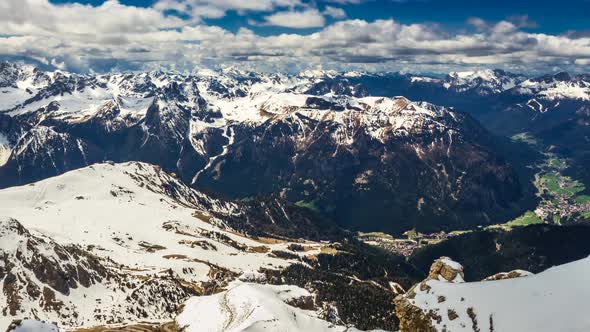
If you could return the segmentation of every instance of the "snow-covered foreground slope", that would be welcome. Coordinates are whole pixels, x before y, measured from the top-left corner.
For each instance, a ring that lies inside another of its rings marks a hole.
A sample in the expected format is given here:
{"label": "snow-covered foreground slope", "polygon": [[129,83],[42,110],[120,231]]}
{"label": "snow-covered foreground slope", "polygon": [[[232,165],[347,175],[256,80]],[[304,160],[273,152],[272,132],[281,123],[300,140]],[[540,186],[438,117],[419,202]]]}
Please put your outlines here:
{"label": "snow-covered foreground slope", "polygon": [[57,332],[58,330],[57,326],[54,324],[46,322],[33,320],[23,320],[16,326],[7,332]]}
{"label": "snow-covered foreground slope", "polygon": [[536,275],[519,274],[524,276],[511,279],[465,283],[449,282],[444,276],[428,280],[418,285],[406,297],[412,305],[420,309],[436,331],[478,331],[527,332],[590,331],[590,317],[587,313],[590,290],[587,279],[590,274],[590,257],[581,260],[549,269]]}
{"label": "snow-covered foreground slope", "polygon": [[353,328],[349,329],[342,326],[337,326],[316,317],[313,311],[300,309],[287,304],[304,298],[310,298],[311,294],[305,290],[294,286],[279,286],[238,283],[226,291],[215,295],[202,297],[193,297],[186,302],[183,310],[176,319],[178,326],[186,328],[186,332],[198,332],[202,331],[215,332],[237,332],[244,331],[251,332],[274,331],[307,331],[311,332],[328,331],[359,331]]}
{"label": "snow-covered foreground slope", "polygon": [[[151,190],[162,190],[156,182],[154,186],[148,181],[156,181],[159,172],[166,177],[165,173],[150,165],[140,163],[98,164],[26,186],[0,190],[0,215],[9,216],[18,220],[26,227],[51,236],[60,243],[71,243],[101,247],[96,252],[107,251],[112,259],[126,265],[156,269],[173,268],[174,272],[181,273],[183,267],[195,266],[194,262],[188,265],[185,258],[162,260],[163,255],[186,255],[190,258],[199,258],[215,264],[222,263],[226,268],[242,270],[255,270],[262,264],[279,264],[283,262],[241,251],[203,234],[218,231],[240,244],[257,247],[260,243],[225,232],[193,215],[197,210],[198,202],[178,201],[171,197]],[[217,246],[217,250],[206,250],[197,245],[178,243],[182,240],[199,239]],[[213,209],[231,211],[232,205],[211,200]],[[202,279],[206,278],[207,266],[201,263],[196,265],[205,273],[190,274]],[[155,250],[154,254],[145,249],[150,246],[164,246]],[[198,193],[178,183],[179,187],[191,194]],[[197,206],[183,206],[193,203]],[[202,199],[210,199],[203,195]],[[200,211],[206,215],[208,211]]]}
{"label": "snow-covered foreground slope", "polygon": [[[62,327],[145,320],[172,320],[176,308],[190,295],[207,294],[244,272],[256,271],[261,267],[276,268],[293,262],[270,256],[272,250],[285,250],[289,243],[266,244],[241,236],[227,228],[223,230],[213,224],[223,225],[223,221],[211,216],[210,211],[230,215],[240,213],[235,205],[218,201],[187,187],[157,167],[141,163],[98,164],[25,186],[0,190],[0,229],[3,233],[0,249],[4,260],[0,260],[0,279],[4,279],[0,302],[6,308],[0,317],[0,329],[4,329],[13,318],[29,317],[58,322]],[[320,251],[308,250],[305,255]]]}

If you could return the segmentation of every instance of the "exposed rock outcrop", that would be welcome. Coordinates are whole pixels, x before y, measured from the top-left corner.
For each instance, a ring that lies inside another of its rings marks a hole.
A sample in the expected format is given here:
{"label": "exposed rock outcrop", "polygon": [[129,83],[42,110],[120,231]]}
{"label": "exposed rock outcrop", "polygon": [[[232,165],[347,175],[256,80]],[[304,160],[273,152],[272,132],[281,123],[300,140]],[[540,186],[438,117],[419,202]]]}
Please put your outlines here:
{"label": "exposed rock outcrop", "polygon": [[[93,294],[88,288],[104,291],[111,298],[116,297],[125,298],[126,306],[119,306],[108,311],[95,308],[92,316],[97,322],[116,323],[123,317],[132,317],[138,319],[147,317],[170,318],[175,314],[177,306],[190,296],[197,294],[196,290],[173,277],[162,274],[141,278],[119,272],[119,266],[109,259],[96,256],[80,246],[72,244],[66,245],[58,243],[51,238],[39,232],[27,229],[16,219],[8,218],[0,219],[0,290],[0,317],[31,317],[37,319],[44,319],[74,326],[85,322],[88,317],[81,314],[80,301],[75,302],[76,297],[87,298],[87,294]],[[47,324],[38,321],[16,320],[10,326],[9,331],[51,331]],[[99,298],[96,305],[103,301]],[[25,327],[19,330],[23,323]]]}
{"label": "exposed rock outcrop", "polygon": [[484,279],[484,281],[489,281],[500,280],[518,278],[533,275],[533,273],[523,270],[512,270],[514,271],[507,272],[503,272],[495,274]]}
{"label": "exposed rock outcrop", "polygon": [[428,276],[426,280],[438,280],[452,282],[463,282],[464,280],[463,266],[460,264],[447,257],[439,257],[432,265]]}
{"label": "exposed rock outcrop", "polygon": [[[429,273],[426,279],[412,287],[406,294],[398,295],[395,300],[396,313],[400,321],[400,331],[417,332],[425,332],[436,331],[432,321],[441,322],[441,314],[433,310],[425,311],[414,304],[414,302],[417,292],[429,292],[431,287],[427,283],[433,280],[454,283],[459,283],[464,281],[463,266],[447,257],[441,257],[432,264]],[[437,302],[443,302],[447,299],[443,297],[439,297]],[[449,312],[449,317],[453,314]]]}

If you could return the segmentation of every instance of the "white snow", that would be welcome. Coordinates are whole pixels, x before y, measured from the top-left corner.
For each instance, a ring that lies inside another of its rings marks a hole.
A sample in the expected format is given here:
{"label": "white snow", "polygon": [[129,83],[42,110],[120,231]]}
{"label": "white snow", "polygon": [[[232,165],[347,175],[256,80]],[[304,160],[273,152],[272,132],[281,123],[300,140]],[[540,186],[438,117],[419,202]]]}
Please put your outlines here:
{"label": "white snow", "polygon": [[149,106],[153,103],[154,97],[141,98],[127,97],[120,96],[118,99],[121,112],[121,116],[130,115],[145,115]]}
{"label": "white snow", "polygon": [[298,76],[308,78],[316,78],[331,77],[335,77],[339,73],[333,70],[325,70],[317,69],[315,70],[307,70],[300,72]]}
{"label": "white snow", "polygon": [[[166,260],[161,257],[168,254],[176,254],[203,259],[236,270],[256,270],[263,265],[270,264],[283,265],[284,261],[256,254],[244,253],[223,244],[217,244],[219,251],[208,251],[179,244],[179,240],[191,238],[166,231],[161,227],[168,222],[172,222],[179,227],[197,233],[201,229],[218,231],[246,245],[261,245],[255,241],[222,231],[211,225],[192,216],[195,209],[186,208],[166,197],[148,190],[137,183],[128,175],[139,171],[137,165],[146,168],[145,176],[152,176],[152,166],[138,163],[115,164],[100,164],[74,171],[30,185],[0,190],[0,215],[10,216],[20,221],[25,227],[40,231],[63,243],[74,243],[86,245],[96,245],[110,252],[110,256],[118,262],[132,266],[150,267],[155,270],[171,268],[180,271],[183,267],[196,265],[189,264],[183,260]],[[142,242],[164,245],[167,249],[149,254],[140,250],[138,243]],[[125,244],[121,245],[114,237],[125,238]],[[194,278],[201,281],[205,276],[197,273]],[[120,192],[115,198],[111,192]],[[128,236],[134,240],[127,240]]]}
{"label": "white snow", "polygon": [[[217,227],[198,216],[209,214],[209,210],[190,205],[199,199],[209,202],[214,210],[229,214],[239,213],[235,206],[214,200],[183,185],[175,179],[159,171],[155,166],[134,162],[122,164],[99,164],[73,171],[29,185],[0,190],[0,215],[15,218],[27,229],[50,237],[60,244],[78,244],[100,257],[108,257],[118,264],[123,264],[125,273],[141,276],[150,276],[169,269],[188,282],[207,281],[211,263],[238,273],[256,271],[261,267],[276,268],[287,266],[293,262],[269,256],[265,253],[237,249],[224,242],[218,235],[208,236],[207,232],[225,235],[245,247],[265,246],[272,250],[285,250],[290,243],[264,244]],[[127,293],[115,292],[100,284],[89,288],[79,287],[68,296],[57,294],[62,301],[73,303],[78,309],[77,324],[96,325],[104,322],[95,318],[96,299],[110,299],[102,302],[101,309],[107,311],[120,305],[125,308]],[[183,198],[176,200],[162,192],[161,184],[169,182],[179,186]],[[30,303],[25,308],[36,308],[38,317],[59,321],[60,317],[39,311],[38,304]],[[214,245],[216,250],[189,245],[195,241],[203,241]],[[14,317],[4,315],[0,320],[0,330],[9,323]],[[161,250],[147,251],[141,244],[147,244],[162,246]],[[10,250],[11,242],[2,240],[0,249]],[[322,244],[317,244],[317,249],[305,254],[318,253]],[[127,318],[123,312],[119,318]]]}
{"label": "white snow", "polygon": [[71,94],[67,93],[62,95],[58,95],[43,99],[18,108],[8,113],[10,115],[18,115],[33,112],[48,105],[52,102],[58,102],[59,108],[54,116],[61,117],[67,117],[71,121],[76,121],[94,115],[111,102],[115,102],[119,104],[121,112],[120,116],[123,117],[128,115],[139,116],[144,116],[148,108],[153,102],[154,97],[141,98],[130,96],[120,96],[115,92],[102,88],[88,87],[81,91],[75,91]]}
{"label": "white snow", "polygon": [[412,76],[410,79],[411,83],[420,82],[435,83],[440,81],[439,79],[428,77]]}
{"label": "white snow", "polygon": [[[368,97],[360,98],[330,95],[318,96],[287,92],[276,92],[263,90],[245,97],[230,99],[220,98],[210,95],[206,96],[209,102],[217,107],[223,115],[224,121],[213,123],[192,122],[191,133],[196,132],[200,128],[211,127],[215,126],[219,127],[233,122],[251,124],[260,124],[266,121],[275,121],[282,119],[290,118],[300,123],[305,136],[306,129],[313,130],[299,120],[298,114],[319,121],[331,121],[341,126],[335,135],[336,141],[343,144],[350,144],[356,130],[366,130],[370,135],[379,140],[383,139],[383,135],[389,134],[402,136],[425,130],[442,130],[449,125],[438,121],[450,114],[451,119],[456,120],[451,110],[423,102],[413,102],[403,97],[388,98],[384,97]],[[335,108],[323,108],[307,104],[310,98],[319,100],[328,105],[333,105]],[[198,152],[204,149],[196,142],[192,142]]]}
{"label": "white snow", "polygon": [[544,82],[546,81],[539,82],[535,80],[527,80],[517,85],[517,91],[522,94],[533,94],[538,96],[541,98],[549,100],[570,99],[574,99],[587,101],[590,100],[590,83],[582,80],[572,81],[554,81]]}
{"label": "white snow", "polygon": [[9,142],[7,137],[4,134],[0,133],[0,166],[2,166],[7,162],[10,157],[12,150]]}
{"label": "white snow", "polygon": [[183,310],[176,319],[179,326],[186,328],[186,332],[230,332],[303,331],[313,332],[328,331],[359,331],[355,329],[348,329],[343,326],[337,326],[316,317],[314,312],[304,310],[287,305],[286,301],[304,296],[311,296],[307,291],[295,286],[278,286],[241,283],[236,283],[231,289],[215,295],[200,297],[193,297],[186,302]]}
{"label": "white snow", "polygon": [[0,88],[0,112],[8,110],[20,104],[29,98],[33,97],[40,89],[47,86],[51,78],[45,73],[37,72],[33,66],[27,65],[20,65],[14,64],[8,68],[7,67],[8,75],[14,76],[15,80],[9,87]]}
{"label": "white snow", "polygon": [[366,73],[355,71],[348,71],[343,74],[344,77],[353,78],[360,77],[364,74],[366,74]]}
{"label": "white snow", "polygon": [[[319,70],[304,72],[297,76],[281,75],[253,74],[234,68],[226,68],[221,72],[197,71],[195,76],[156,72],[134,74],[128,73],[90,77],[72,74],[70,78],[84,83],[84,88],[49,96],[9,111],[10,116],[37,111],[53,102],[57,110],[43,114],[47,118],[53,118],[67,122],[85,121],[98,115],[103,111],[118,106],[120,112],[115,119],[106,123],[114,127],[122,125],[128,126],[135,125],[145,118],[148,108],[156,102],[160,109],[190,108],[194,114],[202,112],[199,96],[206,100],[208,110],[221,112],[222,116],[211,121],[194,116],[190,120],[190,141],[196,152],[202,155],[206,154],[203,143],[196,139],[199,133],[210,128],[219,128],[225,131],[228,126],[236,123],[254,125],[260,125],[266,121],[276,121],[289,118],[300,124],[304,132],[314,130],[298,118],[300,114],[318,121],[331,120],[341,125],[334,137],[342,144],[350,144],[357,130],[367,130],[372,137],[381,140],[387,135],[406,135],[411,132],[429,129],[439,130],[445,127],[438,119],[446,113],[427,103],[415,103],[399,98],[380,98],[376,97],[360,98],[333,95],[317,96],[303,94],[318,79],[337,76],[336,72]],[[156,97],[166,87],[173,83],[179,83],[187,100],[177,101]],[[0,97],[0,106],[11,108],[23,102],[23,89],[8,90],[7,97]],[[324,109],[315,105],[306,105],[310,98],[322,99],[324,104],[333,105],[335,109]],[[142,122],[141,127],[147,132],[146,139],[150,137],[149,126]],[[54,81],[62,75],[55,73],[48,76]],[[30,86],[30,81],[19,83],[21,87]],[[353,77],[359,73],[350,72],[344,76]],[[174,130],[175,126],[171,124],[169,129]]]}
{"label": "white snow", "polygon": [[492,81],[497,79],[496,75],[494,74],[493,70],[487,69],[481,69],[483,70],[470,71],[456,72],[452,72],[449,74],[450,76],[465,80],[469,80],[477,78],[481,78],[483,80],[488,81]]}
{"label": "white snow", "polygon": [[0,88],[0,111],[3,111],[11,109],[27,100],[29,98],[34,97],[25,90],[20,89],[16,88],[8,87],[6,88]]}
{"label": "white snow", "polygon": [[[475,314],[478,326],[481,331],[490,331],[493,323],[493,331],[517,332],[590,331],[590,317],[587,312],[590,289],[588,278],[590,274],[590,257],[571,263],[555,267],[538,274],[512,279],[464,283],[452,283],[435,280],[426,281],[432,289],[423,291],[417,286],[414,302],[417,306],[425,310],[432,310],[442,317],[441,322],[432,321],[436,328],[441,331],[445,328],[449,331],[472,331],[472,322],[467,312],[470,307]],[[448,310],[453,310],[459,317],[453,320],[448,317]],[[439,302],[440,296],[444,297],[445,301]]]}
{"label": "white snow", "polygon": [[590,87],[581,86],[576,84],[572,84],[564,83],[565,84],[560,84],[540,92],[539,94],[547,99],[551,100],[568,98],[573,99],[586,100],[590,100]]}
{"label": "white snow", "polygon": [[448,257],[441,257],[440,260],[443,264],[447,265],[453,269],[462,271],[463,270],[463,266],[459,263],[453,260]]}
{"label": "white snow", "polygon": [[217,155],[210,157],[206,165],[196,173],[192,180],[192,184],[196,184],[201,173],[205,171],[212,167],[216,160],[221,157],[227,154],[229,150],[229,148],[234,142],[235,137],[234,136],[234,130],[230,127],[226,127],[223,136],[228,139],[228,143],[223,146],[222,151],[219,155]]}
{"label": "white snow", "polygon": [[31,320],[27,319],[22,321],[20,325],[8,332],[58,332],[58,327],[54,324],[41,321]]}
{"label": "white snow", "polygon": [[498,76],[494,70],[488,69],[483,69],[481,70],[458,72],[453,72],[449,73],[450,82],[443,83],[443,86],[447,89],[453,86],[458,88],[459,91],[465,91],[478,86],[484,89],[479,93],[499,93],[512,88],[518,84],[523,78],[512,76]]}

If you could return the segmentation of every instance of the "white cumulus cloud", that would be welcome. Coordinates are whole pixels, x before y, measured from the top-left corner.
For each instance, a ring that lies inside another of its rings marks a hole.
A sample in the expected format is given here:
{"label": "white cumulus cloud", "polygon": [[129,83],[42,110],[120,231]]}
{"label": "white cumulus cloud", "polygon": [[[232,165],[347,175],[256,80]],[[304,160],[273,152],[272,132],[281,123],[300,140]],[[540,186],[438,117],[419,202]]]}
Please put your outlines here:
{"label": "white cumulus cloud", "polygon": [[301,11],[295,11],[297,10],[290,11],[278,12],[268,16],[265,16],[265,20],[264,25],[285,27],[292,28],[310,28],[323,27],[325,24],[325,17],[316,9],[308,9]]}
{"label": "white cumulus cloud", "polygon": [[329,16],[336,19],[342,19],[347,17],[346,12],[341,8],[334,7],[330,6],[326,6],[323,12],[324,15]]}
{"label": "white cumulus cloud", "polygon": [[[197,66],[211,66],[233,64],[260,70],[296,70],[314,67],[342,69],[434,71],[440,72],[475,67],[495,67],[521,71],[547,71],[556,67],[563,70],[586,71],[590,65],[590,36],[586,34],[574,34],[552,35],[525,31],[530,24],[523,18],[497,22],[488,22],[475,18],[470,20],[471,28],[453,30],[430,24],[403,24],[392,19],[371,21],[357,20],[341,20],[326,26],[326,9],[322,12],[310,5],[302,5],[296,0],[262,0],[253,5],[251,1],[162,0],[149,9],[124,5],[114,0],[109,0],[98,6],[75,4],[55,5],[46,0],[0,0],[0,59],[24,59],[72,71],[99,71],[162,68],[190,70]],[[208,25],[192,16],[183,18],[167,14],[160,6],[164,6],[169,10],[175,5],[177,11],[185,10],[188,5],[193,13],[199,5],[211,5],[209,15],[222,15],[228,10],[247,11],[260,9],[265,21],[260,23],[291,28],[315,28],[314,33],[284,33],[276,35],[260,35],[246,27],[233,32],[218,26]]]}

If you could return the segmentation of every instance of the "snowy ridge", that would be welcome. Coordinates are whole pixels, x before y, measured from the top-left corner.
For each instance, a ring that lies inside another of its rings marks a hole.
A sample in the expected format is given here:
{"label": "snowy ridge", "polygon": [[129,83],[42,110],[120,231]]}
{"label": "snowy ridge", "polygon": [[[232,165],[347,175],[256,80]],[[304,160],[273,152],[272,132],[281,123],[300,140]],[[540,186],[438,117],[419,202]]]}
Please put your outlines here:
{"label": "snowy ridge", "polygon": [[[121,164],[98,164],[25,186],[0,190],[0,215],[9,217],[0,226],[0,231],[15,235],[3,235],[0,250],[8,254],[9,272],[19,277],[15,279],[51,294],[40,298],[26,293],[24,286],[10,293],[6,288],[0,296],[0,303],[13,303],[13,309],[0,319],[2,329],[13,319],[35,314],[36,318],[59,322],[61,326],[88,326],[118,322],[132,322],[144,317],[157,321],[169,320],[175,315],[175,307],[190,295],[207,294],[211,285],[222,286],[242,273],[256,272],[260,267],[275,268],[290,264],[294,261],[270,256],[272,250],[286,250],[290,242],[264,243],[244,237],[223,226],[223,220],[213,216],[211,212],[217,212],[219,216],[241,214],[237,206],[212,199],[186,186],[157,167],[141,163]],[[60,273],[48,273],[48,280],[35,278],[32,265],[14,265],[18,261],[15,257],[47,257]],[[93,257],[99,262],[84,266],[86,273],[76,272],[81,277],[65,278],[83,260],[71,261],[70,255]],[[65,287],[58,287],[64,280],[83,280]],[[59,306],[44,306],[49,298],[59,302]],[[318,253],[321,245],[317,244],[317,249],[306,251],[305,255]],[[33,240],[40,243],[30,248],[23,246]],[[14,294],[22,300],[16,301],[7,294]],[[141,302],[151,304],[143,309]],[[28,256],[15,255],[20,251]],[[158,303],[150,303],[157,298]]]}
{"label": "snowy ridge", "polygon": [[20,321],[18,325],[14,326],[14,328],[9,328],[8,332],[58,332],[59,330],[55,324],[47,322],[33,320],[27,319],[29,320],[24,320]]}
{"label": "snowy ridge", "polygon": [[[271,94],[261,94],[234,100],[224,104],[220,111],[226,119],[232,122],[245,123],[252,125],[258,125],[267,121],[284,121],[288,119],[296,119],[301,116],[320,122],[329,122],[347,128],[354,125],[356,130],[364,130],[378,140],[382,140],[384,135],[405,136],[434,130],[443,131],[448,128],[459,125],[458,118],[451,110],[423,102],[414,102],[402,97],[391,98],[379,97],[372,97],[358,98],[346,96],[317,96],[289,93],[273,93]],[[339,140],[344,144],[345,140]]]}
{"label": "snowy ridge", "polygon": [[512,332],[533,331],[537,332],[550,331],[585,331],[590,329],[590,321],[583,311],[590,293],[586,280],[590,272],[590,257],[571,263],[552,268],[536,275],[522,272],[520,277],[511,279],[463,283],[454,283],[443,280],[425,280],[425,286],[415,288],[415,297],[409,301],[426,314],[435,330],[440,331],[503,331]]}
{"label": "snowy ridge", "polygon": [[[0,140],[0,162],[7,163],[10,157],[19,163],[37,153],[43,147],[50,147],[42,154],[48,156],[47,166],[56,170],[63,168],[55,154],[74,155],[79,164],[86,165],[95,161],[88,156],[87,136],[82,140],[69,136],[69,131],[54,130],[54,126],[82,128],[76,130],[77,134],[94,135],[89,140],[110,141],[109,135],[116,135],[139,126],[143,134],[141,148],[157,145],[179,146],[187,138],[196,153],[207,158],[215,158],[207,152],[206,143],[196,137],[214,128],[229,133],[228,127],[236,125],[264,126],[267,121],[277,122],[292,119],[299,123],[301,116],[320,122],[330,122],[342,127],[338,141],[348,145],[353,132],[363,130],[379,141],[389,136],[406,136],[433,130],[444,131],[446,127],[453,128],[458,125],[457,118],[451,110],[425,103],[412,102],[402,97],[391,98],[371,97],[360,98],[330,93],[322,96],[303,93],[314,83],[335,76],[334,72],[311,72],[293,76],[278,74],[259,74],[227,68],[219,72],[201,71],[188,75],[171,72],[123,73],[94,76],[58,73],[46,74],[47,79],[36,85],[33,91],[28,84],[26,98],[19,97],[25,86],[16,77],[6,75],[5,80],[16,79],[10,91],[4,91],[1,100],[19,100],[15,103],[4,104],[0,101],[0,112],[32,126],[11,148]],[[31,81],[31,69],[27,69],[26,81]],[[96,153],[91,156],[97,158],[100,154]],[[53,144],[45,144],[51,140]]]}
{"label": "snowy ridge", "polygon": [[196,293],[189,285],[161,271],[143,275],[128,272],[127,267],[114,263],[104,252],[102,256],[89,253],[89,248],[73,244],[60,244],[40,232],[27,231],[17,220],[8,218],[0,220],[0,230],[3,240],[0,250],[3,282],[3,290],[0,300],[3,304],[3,313],[0,324],[4,328],[14,319],[29,317],[58,323],[61,327],[88,325],[95,325],[101,323],[121,323],[131,320],[148,317],[153,320],[170,320],[173,316],[173,310],[181,301]]}
{"label": "snowy ridge", "polygon": [[[350,78],[359,79],[376,75],[365,73],[339,73],[331,71],[309,71],[294,75],[253,73],[233,68],[225,68],[219,71],[199,70],[187,75],[174,72],[123,73],[91,76],[61,73],[43,73],[31,67],[6,64],[11,73],[16,70],[18,74],[0,74],[5,82],[0,103],[0,111],[14,117],[29,117],[35,113],[34,124],[52,122],[68,124],[100,123],[108,133],[138,125],[143,128],[147,138],[164,129],[172,133],[175,142],[181,142],[189,132],[189,139],[199,154],[205,152],[201,142],[195,140],[194,135],[210,128],[224,128],[233,124],[259,125],[269,120],[277,120],[301,111],[307,117],[320,121],[336,121],[342,125],[346,119],[362,114],[361,122],[369,127],[373,136],[379,138],[385,128],[408,134],[416,121],[407,117],[408,111],[416,108],[433,109],[435,106],[408,102],[407,111],[401,112],[398,105],[386,110],[385,105],[401,104],[398,97],[383,101],[373,97],[353,97],[336,94],[334,89],[323,90],[325,95],[305,94],[316,84],[336,79],[344,79],[337,84],[343,85],[341,93],[353,94],[359,88],[346,80]],[[522,76],[498,70],[488,69],[468,72],[454,72],[441,79],[416,76],[407,76],[411,84],[434,84],[459,93],[475,92],[481,96],[506,92],[533,95],[529,108],[542,111],[547,107],[533,105],[535,98],[546,100],[572,99],[590,100],[590,84],[583,74],[574,78],[557,75],[527,80]],[[154,130],[149,111],[157,109],[160,130]],[[335,116],[334,111],[345,111]]]}
{"label": "snowy ridge", "polygon": [[245,283],[237,283],[228,290],[215,295],[203,297],[193,297],[186,302],[183,310],[176,319],[178,325],[185,328],[187,332],[207,331],[212,332],[233,332],[246,331],[250,332],[275,331],[308,331],[312,332],[329,331],[358,331],[357,329],[337,326],[316,317],[314,311],[304,310],[291,306],[285,303],[304,297],[311,298],[311,294],[305,290],[294,286],[283,286],[261,285]]}
{"label": "snowy ridge", "polygon": [[470,71],[468,72],[453,72],[448,75],[447,82],[443,85],[446,87],[456,86],[459,91],[465,91],[471,89],[478,88],[481,94],[493,94],[502,92],[514,87],[522,81],[523,77],[521,76],[510,74],[500,70],[483,69],[485,70]]}
{"label": "snowy ridge", "polygon": [[408,80],[413,84],[435,86],[452,92],[461,94],[466,93],[475,93],[476,95],[485,96],[499,94],[516,86],[526,79],[524,76],[506,72],[502,70],[483,69],[481,70],[458,72],[451,72],[443,78],[438,78],[423,76],[415,76],[409,75]]}
{"label": "snowy ridge", "polygon": [[17,105],[40,91],[41,89],[46,87],[53,82],[53,78],[58,74],[54,73],[46,73],[37,69],[34,66],[14,64],[5,62],[0,62],[0,94],[3,98],[0,98],[0,110],[8,109]]}
{"label": "snowy ridge", "polygon": [[524,81],[514,89],[516,93],[523,94],[529,94],[545,100],[554,101],[562,99],[570,99],[586,101],[590,101],[590,77],[587,75],[582,75],[571,77],[566,73],[561,73],[554,75],[550,75]]}

